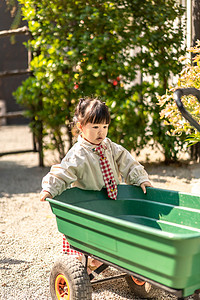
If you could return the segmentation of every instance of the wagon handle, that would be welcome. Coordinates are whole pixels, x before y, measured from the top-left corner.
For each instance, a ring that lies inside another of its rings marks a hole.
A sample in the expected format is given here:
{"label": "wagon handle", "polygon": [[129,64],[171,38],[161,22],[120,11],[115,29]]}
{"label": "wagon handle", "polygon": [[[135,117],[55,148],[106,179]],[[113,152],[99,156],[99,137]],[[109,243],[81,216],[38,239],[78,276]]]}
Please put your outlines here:
{"label": "wagon handle", "polygon": [[177,89],[174,93],[174,98],[178,108],[181,113],[184,117],[184,118],[188,120],[191,125],[194,126],[200,133],[200,124],[196,122],[193,118],[188,112],[185,108],[181,100],[181,97],[185,95],[191,95],[196,96],[196,97],[200,103],[200,90],[199,90],[195,88],[183,88],[181,89]]}

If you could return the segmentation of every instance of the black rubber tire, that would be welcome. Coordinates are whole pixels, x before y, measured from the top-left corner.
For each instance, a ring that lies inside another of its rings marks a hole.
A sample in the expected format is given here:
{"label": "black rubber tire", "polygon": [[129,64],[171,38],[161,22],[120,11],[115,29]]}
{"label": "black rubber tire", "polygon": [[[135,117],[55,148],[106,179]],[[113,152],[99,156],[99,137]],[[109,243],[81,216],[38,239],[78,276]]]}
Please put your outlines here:
{"label": "black rubber tire", "polygon": [[156,286],[152,286],[150,283],[146,282],[142,285],[139,285],[134,282],[131,276],[127,275],[125,278],[127,283],[131,290],[134,294],[135,295],[142,299],[156,299],[158,298],[160,293],[160,289],[155,287]]}
{"label": "black rubber tire", "polygon": [[83,264],[76,258],[69,255],[63,255],[63,257],[59,258],[54,264],[51,271],[50,278],[50,291],[52,299],[53,300],[55,300],[59,299],[56,294],[56,280],[61,277],[63,276],[67,279],[67,283],[69,287],[70,297],[66,295],[66,299],[73,300],[91,300],[92,298],[92,288],[88,274],[86,268],[84,268]]}
{"label": "black rubber tire", "polygon": [[193,299],[196,300],[200,300],[200,289],[197,291],[196,290],[193,296]]}

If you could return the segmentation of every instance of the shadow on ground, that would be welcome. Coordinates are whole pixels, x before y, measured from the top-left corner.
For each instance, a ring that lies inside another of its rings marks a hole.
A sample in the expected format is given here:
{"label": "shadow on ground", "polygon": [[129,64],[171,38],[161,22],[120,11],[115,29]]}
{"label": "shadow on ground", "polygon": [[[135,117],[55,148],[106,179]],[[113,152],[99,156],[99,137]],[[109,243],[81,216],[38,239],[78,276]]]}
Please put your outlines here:
{"label": "shadow on ground", "polygon": [[0,197],[6,196],[14,194],[18,194],[35,193],[40,191],[41,189],[41,181],[44,175],[49,171],[49,167],[43,167],[45,168],[40,167],[32,166],[34,167],[29,167],[27,166],[14,161],[7,161],[3,160],[2,162],[0,159]]}
{"label": "shadow on ground", "polygon": [[[143,164],[145,168],[148,173],[149,174],[153,176],[157,176],[157,181],[160,182],[165,182],[166,177],[179,179],[183,179],[189,182],[192,178],[192,174],[191,169],[192,171],[192,166],[187,161],[185,162],[178,162],[167,165],[163,162],[157,162],[159,163],[154,162],[150,163],[145,163]],[[154,181],[156,181],[156,178],[154,178]]]}
{"label": "shadow on ground", "polygon": [[26,263],[27,263],[29,262],[22,260],[12,259],[4,258],[6,259],[1,259],[0,262],[0,269],[4,269],[7,270],[11,269],[10,265],[18,265]]}

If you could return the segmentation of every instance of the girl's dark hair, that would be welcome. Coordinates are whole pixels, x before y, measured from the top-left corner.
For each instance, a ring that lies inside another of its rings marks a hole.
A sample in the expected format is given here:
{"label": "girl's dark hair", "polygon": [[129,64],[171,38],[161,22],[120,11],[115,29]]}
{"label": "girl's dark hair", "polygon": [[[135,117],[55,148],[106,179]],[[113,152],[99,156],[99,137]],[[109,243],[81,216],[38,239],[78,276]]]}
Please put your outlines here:
{"label": "girl's dark hair", "polygon": [[103,102],[97,98],[93,98],[88,97],[84,98],[81,98],[75,110],[75,114],[73,119],[73,123],[75,124],[80,121],[81,125],[86,125],[87,123],[102,124],[100,123],[110,124],[111,118],[110,119],[110,114],[108,108],[105,104],[105,102]]}

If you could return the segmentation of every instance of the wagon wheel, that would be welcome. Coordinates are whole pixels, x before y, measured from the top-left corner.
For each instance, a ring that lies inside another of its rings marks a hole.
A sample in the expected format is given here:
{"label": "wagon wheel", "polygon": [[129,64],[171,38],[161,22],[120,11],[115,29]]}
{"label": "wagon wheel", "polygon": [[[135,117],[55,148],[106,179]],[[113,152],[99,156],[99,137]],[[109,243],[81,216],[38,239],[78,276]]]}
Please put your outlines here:
{"label": "wagon wheel", "polygon": [[196,300],[200,300],[200,289],[199,289],[197,290],[196,290],[193,296],[193,299]]}
{"label": "wagon wheel", "polygon": [[90,281],[86,269],[79,260],[70,256],[64,256],[56,261],[53,266],[51,271],[50,278],[50,291],[52,300],[92,300],[92,289]]}
{"label": "wagon wheel", "polygon": [[153,286],[149,283],[144,281],[142,281],[132,276],[127,275],[125,278],[127,283],[129,286],[132,292],[136,295],[143,299],[156,299],[156,295],[157,297],[159,294],[159,289]]}

